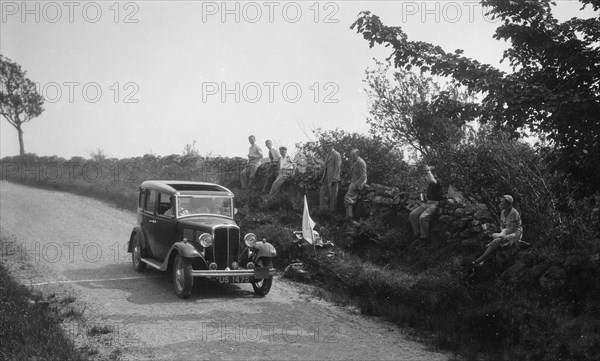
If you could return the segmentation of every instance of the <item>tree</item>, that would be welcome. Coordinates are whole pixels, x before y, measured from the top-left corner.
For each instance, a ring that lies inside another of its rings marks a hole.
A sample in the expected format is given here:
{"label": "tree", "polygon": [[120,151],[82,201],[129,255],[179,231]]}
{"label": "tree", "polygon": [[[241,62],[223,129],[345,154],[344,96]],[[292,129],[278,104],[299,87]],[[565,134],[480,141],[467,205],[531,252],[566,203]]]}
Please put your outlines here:
{"label": "tree", "polygon": [[459,143],[464,134],[463,130],[467,122],[476,119],[479,113],[478,107],[475,103],[467,101],[467,97],[459,87],[453,86],[444,89],[430,77],[425,77],[402,69],[393,73],[393,80],[388,77],[389,63],[384,65],[378,61],[376,70],[367,70],[366,81],[369,87],[366,91],[371,101],[370,117],[368,121],[371,127],[372,134],[400,147],[408,146],[417,151],[427,159],[437,158],[442,153]]}
{"label": "tree", "polygon": [[24,155],[25,151],[23,139],[23,132],[22,128],[23,124],[40,115],[44,111],[43,107],[44,99],[37,91],[35,83],[34,83],[26,77],[26,72],[21,69],[20,65],[14,63],[7,58],[0,54],[0,114],[7,119],[10,124],[16,128],[18,135],[20,151],[20,155]]}
{"label": "tree", "polygon": [[[481,0],[482,5],[488,8],[488,16],[502,21],[493,38],[511,43],[511,48],[505,51],[502,59],[510,62],[513,72],[508,74],[493,67],[461,55],[462,49],[449,54],[440,47],[425,42],[409,41],[401,27],[391,27],[383,25],[378,17],[368,12],[362,12],[352,25],[373,47],[375,43],[390,46],[394,49],[390,56],[396,67],[410,69],[416,66],[423,72],[449,77],[473,93],[483,94],[481,122],[488,122],[518,138],[527,129],[548,140],[552,146],[551,158],[554,168],[567,174],[570,183],[583,195],[600,191],[600,93],[600,17],[585,19],[574,18],[561,23],[552,16],[551,0],[527,1]],[[585,5],[591,5],[596,13],[600,7],[600,0],[580,0]]]}

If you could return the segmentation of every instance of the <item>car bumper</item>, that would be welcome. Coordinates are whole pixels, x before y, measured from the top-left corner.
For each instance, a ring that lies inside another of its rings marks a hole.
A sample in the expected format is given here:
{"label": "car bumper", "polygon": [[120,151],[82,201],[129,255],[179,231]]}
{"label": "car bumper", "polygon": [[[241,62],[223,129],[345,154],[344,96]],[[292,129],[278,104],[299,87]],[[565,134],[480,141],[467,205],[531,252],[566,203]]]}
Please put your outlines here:
{"label": "car bumper", "polygon": [[[240,270],[192,270],[192,277],[205,277],[210,278],[214,277],[235,276],[247,276],[260,279],[265,278],[265,274],[261,272],[258,276],[257,272],[259,268],[251,270],[246,269]],[[270,277],[274,276],[276,270],[273,268],[267,270]]]}

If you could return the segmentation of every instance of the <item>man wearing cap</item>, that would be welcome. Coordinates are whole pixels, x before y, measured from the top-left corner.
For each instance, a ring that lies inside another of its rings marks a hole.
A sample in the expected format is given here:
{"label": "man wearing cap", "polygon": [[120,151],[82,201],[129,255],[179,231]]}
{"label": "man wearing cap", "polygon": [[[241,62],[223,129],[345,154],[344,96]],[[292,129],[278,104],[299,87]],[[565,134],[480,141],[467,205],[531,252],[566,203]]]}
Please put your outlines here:
{"label": "man wearing cap", "polygon": [[263,190],[266,193],[270,188],[277,176],[278,172],[279,165],[280,153],[276,148],[274,148],[271,140],[267,139],[265,142],[265,144],[268,149],[268,154],[270,161],[268,167],[267,176],[264,183]]}
{"label": "man wearing cap", "polygon": [[320,208],[328,208],[332,211],[335,211],[337,207],[337,198],[340,180],[341,162],[341,156],[334,148],[332,142],[325,142],[324,147],[327,153],[327,156],[324,163],[324,172],[321,179],[320,196]]}
{"label": "man wearing cap", "polygon": [[351,178],[348,190],[344,198],[344,201],[346,209],[346,219],[353,219],[353,207],[356,203],[358,198],[358,192],[367,183],[367,167],[365,162],[359,155],[359,149],[353,149],[349,155],[353,162],[351,170]]}
{"label": "man wearing cap", "polygon": [[255,135],[250,135],[248,138],[250,144],[248,156],[248,164],[246,168],[241,172],[241,181],[242,189],[246,189],[252,183],[254,179],[262,158],[262,150],[255,144],[256,140]]}
{"label": "man wearing cap", "polygon": [[503,195],[500,199],[500,203],[501,213],[500,218],[501,232],[492,234],[493,240],[488,245],[487,243],[484,253],[479,258],[472,262],[473,265],[482,265],[484,261],[488,259],[491,255],[501,247],[512,246],[516,246],[521,239],[522,235],[522,224],[519,212],[513,207],[513,197],[509,195]]}
{"label": "man wearing cap", "polygon": [[279,172],[277,176],[270,189],[269,196],[272,196],[278,193],[280,188],[283,184],[293,173],[295,166],[295,164],[287,153],[287,148],[282,145],[279,149],[281,155],[279,161]]}

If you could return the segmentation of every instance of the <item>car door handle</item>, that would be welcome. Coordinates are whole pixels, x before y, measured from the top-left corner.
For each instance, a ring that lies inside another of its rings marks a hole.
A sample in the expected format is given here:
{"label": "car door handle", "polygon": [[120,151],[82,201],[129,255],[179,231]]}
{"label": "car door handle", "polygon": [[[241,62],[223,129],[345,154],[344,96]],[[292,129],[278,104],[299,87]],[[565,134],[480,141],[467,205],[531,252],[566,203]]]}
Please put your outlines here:
{"label": "car door handle", "polygon": [[149,222],[152,223],[156,223],[158,222],[154,219],[150,219]]}

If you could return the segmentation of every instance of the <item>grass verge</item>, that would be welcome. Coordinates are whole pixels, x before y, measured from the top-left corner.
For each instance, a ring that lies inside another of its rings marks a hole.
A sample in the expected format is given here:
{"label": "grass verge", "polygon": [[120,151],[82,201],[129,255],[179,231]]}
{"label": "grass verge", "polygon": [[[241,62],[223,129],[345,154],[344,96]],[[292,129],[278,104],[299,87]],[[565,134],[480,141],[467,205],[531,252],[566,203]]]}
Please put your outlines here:
{"label": "grass verge", "polygon": [[66,335],[60,325],[62,318],[49,308],[49,303],[44,300],[42,296],[34,293],[14,280],[1,262],[0,265],[0,359],[7,360],[87,360],[86,355],[77,349],[74,344]]}

